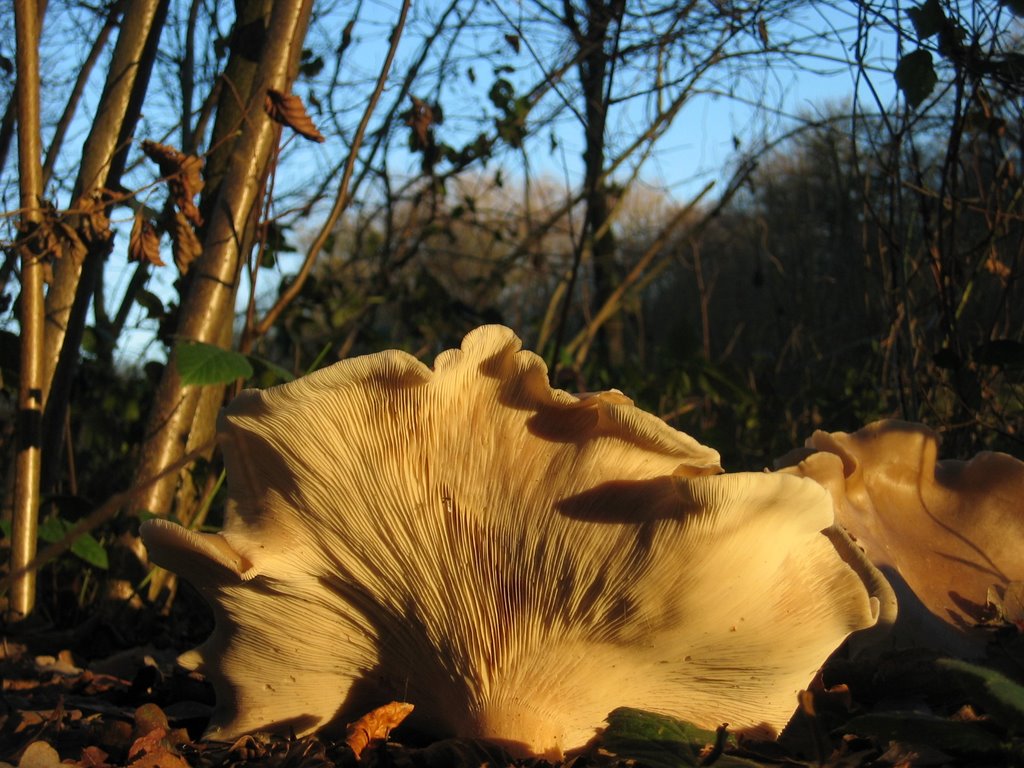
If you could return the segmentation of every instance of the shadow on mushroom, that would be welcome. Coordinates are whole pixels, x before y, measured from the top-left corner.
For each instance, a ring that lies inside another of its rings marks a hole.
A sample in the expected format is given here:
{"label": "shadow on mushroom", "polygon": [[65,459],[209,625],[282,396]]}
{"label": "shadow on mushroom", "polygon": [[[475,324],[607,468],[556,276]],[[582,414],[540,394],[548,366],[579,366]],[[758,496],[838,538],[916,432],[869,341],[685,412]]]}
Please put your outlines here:
{"label": "shadow on mushroom", "polygon": [[221,534],[194,534],[164,521],[148,521],[142,532],[154,560],[191,580],[211,603],[217,624],[210,638],[181,662],[210,676],[219,698],[210,734],[222,738],[287,724],[300,733],[343,723],[389,700],[414,703],[409,727],[431,734],[495,740],[523,754],[553,755],[588,742],[611,709],[624,706],[660,711],[704,725],[784,725],[794,709],[796,694],[850,633],[877,623],[882,579],[833,526],[833,500],[817,482],[780,473],[719,474],[718,453],[637,408],[619,392],[578,398],[548,386],[545,365],[506,328],[488,325],[467,335],[460,349],[439,354],[432,369],[396,350],[348,360],[286,385],[242,394],[221,414],[220,435],[228,476],[230,510]]}
{"label": "shadow on mushroom", "polygon": [[938,436],[923,425],[881,420],[851,434],[816,432],[804,448],[778,460],[783,472],[813,478],[827,488],[835,499],[836,521],[850,533],[873,563],[885,573],[897,593],[900,609],[891,642],[901,645],[921,646],[959,655],[976,655],[983,651],[987,636],[974,628],[983,619],[990,588],[998,594],[1012,582],[1024,580],[1024,463],[1005,454],[983,452],[969,461],[937,460]]}

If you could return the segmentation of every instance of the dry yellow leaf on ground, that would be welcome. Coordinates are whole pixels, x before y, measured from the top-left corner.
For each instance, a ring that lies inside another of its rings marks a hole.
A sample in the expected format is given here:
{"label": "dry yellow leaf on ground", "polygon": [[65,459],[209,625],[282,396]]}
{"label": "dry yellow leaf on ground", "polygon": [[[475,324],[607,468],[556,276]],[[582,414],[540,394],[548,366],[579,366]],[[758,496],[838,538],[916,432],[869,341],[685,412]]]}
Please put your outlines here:
{"label": "dry yellow leaf on ground", "polygon": [[402,702],[392,702],[371,711],[347,726],[346,743],[352,750],[357,759],[370,742],[375,740],[386,739],[392,729],[398,726],[414,709],[414,704]]}

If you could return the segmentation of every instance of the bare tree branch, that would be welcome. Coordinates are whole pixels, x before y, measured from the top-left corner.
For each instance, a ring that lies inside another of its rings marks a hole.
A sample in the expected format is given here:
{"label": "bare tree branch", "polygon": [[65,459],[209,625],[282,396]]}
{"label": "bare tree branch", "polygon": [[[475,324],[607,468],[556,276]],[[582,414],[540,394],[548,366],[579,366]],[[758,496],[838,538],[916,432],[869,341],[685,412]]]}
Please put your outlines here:
{"label": "bare tree branch", "polygon": [[387,79],[404,27],[411,0],[403,0],[398,19],[391,34],[390,45],[375,86],[353,139],[337,194],[331,211],[308,250],[301,268],[275,303],[256,326],[253,335],[258,337],[264,335],[277,320],[283,310],[299,293],[309,274],[316,259],[349,202],[349,186],[368,123],[375,109]]}

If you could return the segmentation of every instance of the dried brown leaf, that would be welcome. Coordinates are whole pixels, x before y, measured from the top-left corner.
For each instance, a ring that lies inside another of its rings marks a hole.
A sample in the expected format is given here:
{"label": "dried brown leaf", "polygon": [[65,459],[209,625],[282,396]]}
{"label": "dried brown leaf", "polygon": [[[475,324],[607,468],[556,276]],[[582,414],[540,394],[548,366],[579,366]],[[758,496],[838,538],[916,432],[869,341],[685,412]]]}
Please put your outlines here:
{"label": "dried brown leaf", "polygon": [[111,190],[104,188],[98,188],[79,197],[73,207],[79,218],[77,229],[82,240],[91,246],[103,245],[108,247],[113,241],[113,234],[107,212],[110,205],[115,196]]}
{"label": "dried brown leaf", "polygon": [[199,157],[185,154],[170,146],[147,140],[142,142],[142,148],[145,154],[157,163],[162,176],[166,178],[176,207],[196,226],[201,226],[203,221],[198,209],[194,203],[194,197],[202,191],[204,184],[201,173],[202,161]]}
{"label": "dried brown leaf", "polygon": [[171,751],[166,749],[159,748],[152,751],[147,751],[130,761],[128,765],[132,768],[190,768],[189,764],[182,757]]}
{"label": "dried brown leaf", "polygon": [[159,246],[159,236],[153,224],[143,216],[141,211],[136,213],[129,239],[128,257],[130,261],[147,262],[156,266],[166,266],[160,257]]}
{"label": "dried brown leaf", "polygon": [[44,204],[42,221],[37,223],[22,221],[18,226],[18,243],[23,259],[31,259],[47,264],[64,255],[64,249],[58,229],[60,217],[52,205]]}
{"label": "dried brown leaf", "polygon": [[144,735],[137,736],[129,749],[128,754],[129,759],[147,753],[157,752],[166,749],[163,742],[167,734],[167,729],[163,727],[157,727],[147,730]]}
{"label": "dried brown leaf", "polygon": [[57,253],[71,258],[75,264],[82,264],[88,252],[88,248],[79,235],[78,231],[65,221],[61,219],[54,219],[52,225],[60,243]]}
{"label": "dried brown leaf", "polygon": [[414,709],[414,704],[402,702],[392,702],[373,710],[347,726],[346,743],[358,759],[363,751],[372,741],[386,739],[391,731],[401,723]]}
{"label": "dried brown leaf", "polygon": [[984,268],[989,272],[994,275],[1005,280],[1011,276],[1012,270],[1003,261],[993,254],[988,256],[984,264]]}
{"label": "dried brown leaf", "polygon": [[191,264],[202,252],[202,246],[190,222],[182,212],[176,212],[171,233],[173,248],[173,254],[175,262],[182,274],[186,274]]}
{"label": "dried brown leaf", "polygon": [[303,137],[316,142],[322,142],[326,139],[318,130],[309,116],[300,97],[294,94],[287,94],[268,88],[264,106],[268,115],[274,120],[290,127]]}
{"label": "dried brown leaf", "polygon": [[107,762],[109,756],[108,753],[96,746],[88,746],[82,749],[81,756],[76,765],[82,768],[110,768],[110,763]]}
{"label": "dried brown leaf", "polygon": [[414,96],[410,95],[413,105],[405,115],[405,123],[412,129],[414,136],[414,145],[417,149],[429,146],[434,142],[431,133],[431,129],[435,121],[434,111],[430,104]]}
{"label": "dried brown leaf", "polygon": [[341,41],[336,51],[337,55],[340,56],[345,52],[350,45],[352,40],[352,35],[355,22],[355,18],[349,20],[343,30]]}

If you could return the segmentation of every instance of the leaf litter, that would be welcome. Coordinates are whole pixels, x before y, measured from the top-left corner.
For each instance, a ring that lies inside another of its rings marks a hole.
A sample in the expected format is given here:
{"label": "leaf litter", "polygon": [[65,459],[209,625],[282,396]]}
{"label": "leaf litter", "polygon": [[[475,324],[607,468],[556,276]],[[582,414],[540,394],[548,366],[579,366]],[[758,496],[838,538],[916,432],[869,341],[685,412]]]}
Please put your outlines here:
{"label": "leaf litter", "polygon": [[830,768],[957,766],[1024,766],[1024,635],[1008,610],[1007,620],[992,628],[988,656],[979,663],[944,659],[925,651],[888,652],[868,662],[847,659],[838,653],[794,704],[796,713],[780,737],[755,729],[736,731],[723,724],[716,730],[703,729],[661,714],[626,708],[609,712],[607,726],[589,745],[557,762],[540,758],[513,760],[500,746],[470,739],[450,739],[424,744],[401,727],[413,704],[393,701],[352,722],[343,737],[252,734],[228,743],[202,739],[214,706],[213,690],[199,674],[177,668],[172,648],[148,645],[122,649],[101,658],[86,660],[89,633],[68,634],[84,647],[51,648],[27,638],[7,637],[0,649],[0,768],[298,768],[463,768],[518,766],[525,768],[673,768],[677,766],[826,766]]}

